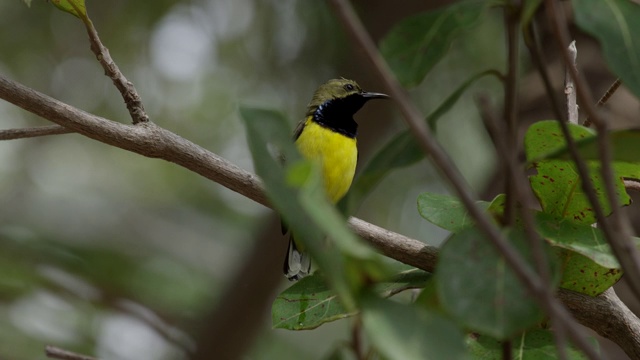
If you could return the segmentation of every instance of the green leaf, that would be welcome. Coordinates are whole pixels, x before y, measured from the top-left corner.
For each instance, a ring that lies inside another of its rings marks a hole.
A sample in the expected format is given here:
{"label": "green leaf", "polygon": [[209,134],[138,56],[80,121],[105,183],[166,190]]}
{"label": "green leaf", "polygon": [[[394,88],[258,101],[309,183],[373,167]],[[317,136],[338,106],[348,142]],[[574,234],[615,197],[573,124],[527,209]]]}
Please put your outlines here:
{"label": "green leaf", "polygon": [[629,0],[572,0],[576,24],[584,31],[594,36],[602,46],[605,58],[611,69],[621,78],[623,82],[636,96],[640,96],[640,39],[637,35],[640,31],[640,22],[636,21],[640,18],[640,6]]}
{"label": "green leaf", "polygon": [[599,265],[589,258],[576,252],[558,248],[557,251],[561,262],[562,276],[560,287],[592,296],[597,296],[615,284],[621,277],[623,273],[620,269],[613,268],[607,268]]}
{"label": "green leaf", "polygon": [[484,10],[486,1],[463,1],[448,7],[406,18],[391,30],[380,43],[380,52],[386,60],[400,82],[405,86],[415,86],[420,83],[431,69],[443,58],[458,35],[474,27]]}
{"label": "green leaf", "polygon": [[[558,359],[558,354],[554,338],[552,331],[543,329],[536,329],[527,331],[512,340],[512,352],[514,359],[523,360],[554,360]],[[474,334],[466,336],[466,344],[470,354],[474,360],[503,360],[503,342],[497,340],[485,335],[479,335]],[[566,348],[567,354],[567,358],[572,360],[587,359],[584,354],[572,346]],[[593,341],[595,347],[598,343]]]}
{"label": "green leaf", "polygon": [[536,221],[539,233],[553,245],[582,254],[600,265],[609,268],[619,268],[619,264],[604,236],[601,230],[588,224],[584,224],[566,220],[558,219],[551,215],[546,213],[538,213],[536,216]]}
{"label": "green leaf", "polygon": [[520,19],[520,24],[523,29],[527,27],[543,0],[526,0],[523,4]]}
{"label": "green leaf", "polygon": [[[536,174],[530,177],[530,183],[535,194],[539,199],[544,212],[560,217],[590,224],[596,221],[593,209],[586,195],[583,191],[580,177],[573,161],[569,160],[566,151],[566,142],[557,121],[542,121],[534,124],[528,129],[525,135],[525,149],[527,158],[537,170]],[[586,161],[589,169],[589,176],[599,200],[607,214],[611,213],[610,205],[606,198],[604,184],[600,177],[600,170],[597,153],[591,148],[596,135],[589,129],[575,125],[569,125],[569,131],[572,137],[577,140],[579,151]],[[614,170],[617,178],[640,176],[640,165],[628,163],[614,162]],[[625,147],[639,147],[630,141],[621,141],[625,137],[611,138],[614,149],[614,160],[627,153],[631,153],[631,149],[623,151]],[[623,206],[629,204],[630,199],[624,188],[623,181],[619,180],[614,183],[619,201]],[[550,157],[563,157],[563,160],[545,160]]]}
{"label": "green leaf", "polygon": [[[541,321],[543,314],[528,292],[505,262],[504,258],[497,253],[487,239],[474,228],[469,228],[451,236],[442,247],[435,277],[441,304],[455,319],[471,330],[480,332],[502,340],[508,339],[523,330]],[[528,245],[523,232],[511,230],[505,233],[511,241],[512,245],[532,264]]]}
{"label": "green leaf", "polygon": [[[572,161],[554,160],[546,160],[533,164],[538,173],[529,178],[533,190],[541,205],[544,212],[554,216],[588,224],[595,223],[595,215],[592,205],[582,187],[582,180],[575,165]],[[597,162],[589,161],[587,165],[589,172],[589,176],[599,203],[607,216],[612,210],[606,196],[604,182],[600,177],[600,168]],[[614,185],[620,204],[625,205],[630,204],[630,198],[626,192],[622,180],[618,178]]]}
{"label": "green leaf", "polygon": [[[465,228],[470,227],[473,223],[472,219],[468,216],[468,212],[464,205],[454,196],[432,193],[423,193],[418,196],[418,210],[421,216],[428,221],[444,229],[454,232],[458,232]],[[475,202],[484,210],[489,208],[490,203],[483,201]]]}
{"label": "green leaf", "polygon": [[[357,272],[364,269],[351,268],[347,270],[348,266],[358,265],[357,257],[364,254],[367,269],[373,268],[372,259],[367,255],[375,252],[363,250],[364,246],[354,245],[351,254],[344,254],[334,247],[327,247],[325,239],[328,230],[341,236],[349,230],[336,230],[335,228],[347,228],[345,223],[328,202],[322,191],[317,167],[305,170],[299,165],[300,157],[291,140],[288,123],[280,113],[266,110],[242,107],[240,113],[246,125],[247,136],[256,171],[265,183],[265,191],[270,201],[285,220],[287,224],[326,275],[332,287],[340,297],[343,305],[351,312],[356,308],[354,295],[358,290],[361,281],[370,276]],[[286,181],[284,170],[281,165],[282,156],[287,159],[288,165],[294,164],[291,171],[296,174],[289,176],[288,180],[303,182],[301,191]],[[340,250],[346,249],[354,238],[348,235],[343,239],[332,239],[337,243],[342,244]],[[318,217],[329,219],[318,223]],[[320,226],[330,226],[334,228],[328,229]],[[320,209],[314,208],[316,204]]]}
{"label": "green leaf", "polygon": [[59,9],[63,11],[73,15],[79,18],[86,18],[86,9],[84,0],[51,0],[51,3]]}
{"label": "green leaf", "polygon": [[391,301],[373,298],[363,301],[362,318],[363,328],[372,345],[385,357],[389,359],[417,360],[434,359],[465,359],[463,337],[461,332],[452,322],[441,316],[416,306],[404,305]]}
{"label": "green leaf", "polygon": [[[571,160],[570,155],[558,122],[553,120],[537,122],[530,127],[525,136],[525,150],[528,162],[534,162],[540,160],[554,159]],[[640,129],[630,129],[610,132],[607,136],[612,149],[614,165],[620,176],[635,178],[640,177]],[[568,124],[570,132],[576,141],[576,146],[579,153],[584,160],[600,161],[596,135],[594,131],[578,125]]]}
{"label": "green leaf", "polygon": [[[607,136],[611,145],[613,154],[613,160],[619,162],[640,163],[640,138],[640,130],[635,129],[611,132]],[[597,139],[594,135],[577,142],[578,151],[584,159],[593,160],[599,160],[599,153]],[[560,158],[569,158],[568,150],[563,148],[553,157]]]}
{"label": "green leaf", "polygon": [[[307,330],[316,328],[323,324],[356,314],[346,310],[338,300],[336,293],[327,286],[326,278],[317,272],[302,279],[281,293],[274,301],[272,307],[272,324],[274,328],[281,328],[291,330]],[[381,296],[388,297],[407,289],[424,287],[431,275],[423,271],[415,269],[400,273],[389,280],[374,285],[374,291]]]}
{"label": "green leaf", "polygon": [[291,330],[304,330],[313,329],[327,322],[333,321],[353,315],[356,312],[348,312],[338,300],[337,294],[326,285],[326,279],[317,272],[303,278],[281,293],[274,301],[272,305],[272,324],[273,328],[279,328]]}
{"label": "green leaf", "polygon": [[[543,121],[539,121],[531,125],[527,130],[524,142],[526,157],[529,162],[546,159],[556,154],[563,153],[567,150],[567,145],[558,121],[552,120],[547,120]],[[578,141],[584,139],[594,139],[596,135],[594,131],[579,125],[567,124],[569,128],[569,132],[574,140]]]}
{"label": "green leaf", "polygon": [[29,8],[31,5],[31,1],[33,0],[23,0],[23,1]]}

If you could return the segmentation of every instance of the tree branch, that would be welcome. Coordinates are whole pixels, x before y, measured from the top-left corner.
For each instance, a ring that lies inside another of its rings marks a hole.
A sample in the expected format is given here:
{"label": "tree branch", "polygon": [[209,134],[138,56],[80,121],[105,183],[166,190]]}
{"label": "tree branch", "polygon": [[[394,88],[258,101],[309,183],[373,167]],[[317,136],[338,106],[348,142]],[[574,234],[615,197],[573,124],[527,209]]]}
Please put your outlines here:
{"label": "tree branch", "polygon": [[[149,118],[145,111],[142,101],[132,82],[129,81],[120,70],[116,63],[112,59],[108,50],[102,43],[96,30],[90,18],[86,15],[80,17],[84,24],[89,37],[91,51],[94,53],[98,61],[104,69],[106,75],[111,79],[123,98],[127,108],[131,116],[133,124],[148,122]],[[75,10],[79,13],[82,13],[77,9]]]}
{"label": "tree branch", "polygon": [[53,135],[73,133],[73,131],[63,127],[59,125],[51,125],[49,126],[43,126],[31,128],[14,129],[10,129],[0,130],[0,140],[9,140],[27,138],[44,136]]}
{"label": "tree branch", "polygon": [[[42,117],[98,141],[149,157],[162,159],[172,162],[201,175],[265,206],[270,206],[263,192],[262,184],[256,176],[232,164],[213,153],[149,122],[136,126],[126,125],[92,115],[7,79],[0,74],[0,98]],[[386,256],[426,271],[434,272],[439,249],[353,217],[348,220],[352,230]],[[616,303],[596,308],[597,314],[593,313],[594,304],[599,302],[598,298],[576,293],[571,295],[577,300],[570,308],[575,317],[579,319],[591,315],[606,318],[610,314],[621,311]],[[638,339],[640,332],[633,332],[635,328],[640,327],[640,321],[635,317],[629,317],[624,319],[626,325],[617,325],[623,330],[610,340],[622,345],[639,343]],[[585,325],[604,333],[604,324],[584,321]],[[561,297],[568,291],[560,288],[559,293]],[[611,321],[623,321],[616,317],[612,317]]]}
{"label": "tree branch", "polygon": [[[577,99],[574,82],[570,70],[566,70],[565,75],[565,90],[568,122],[572,124],[579,124],[579,119],[578,110]],[[575,40],[571,42],[567,48],[567,50],[570,56],[571,63],[566,65],[573,67],[577,72],[577,49],[576,45]]]}
{"label": "tree branch", "polygon": [[69,351],[65,350],[49,345],[45,346],[45,353],[48,358],[64,360],[99,360],[96,358],[76,353]]}

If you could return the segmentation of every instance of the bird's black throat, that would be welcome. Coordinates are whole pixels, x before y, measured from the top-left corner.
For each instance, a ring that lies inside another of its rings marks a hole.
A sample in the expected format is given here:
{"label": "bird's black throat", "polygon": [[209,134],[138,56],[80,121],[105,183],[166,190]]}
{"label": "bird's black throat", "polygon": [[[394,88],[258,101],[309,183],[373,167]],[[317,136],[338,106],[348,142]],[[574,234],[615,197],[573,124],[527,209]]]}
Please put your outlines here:
{"label": "bird's black throat", "polygon": [[343,98],[335,98],[325,102],[316,108],[311,110],[309,114],[313,117],[313,121],[322,126],[351,138],[356,138],[358,125],[353,118],[353,115],[365,104],[368,99],[358,94],[353,94]]}

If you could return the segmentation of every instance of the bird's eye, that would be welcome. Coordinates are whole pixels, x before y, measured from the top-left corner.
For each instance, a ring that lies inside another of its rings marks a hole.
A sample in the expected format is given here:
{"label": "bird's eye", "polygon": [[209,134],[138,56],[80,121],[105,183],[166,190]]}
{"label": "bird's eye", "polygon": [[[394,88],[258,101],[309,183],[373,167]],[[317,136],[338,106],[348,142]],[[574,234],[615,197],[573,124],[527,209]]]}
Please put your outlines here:
{"label": "bird's eye", "polygon": [[346,84],[345,86],[344,84],[344,89],[347,91],[352,91],[354,90],[354,86],[351,84]]}

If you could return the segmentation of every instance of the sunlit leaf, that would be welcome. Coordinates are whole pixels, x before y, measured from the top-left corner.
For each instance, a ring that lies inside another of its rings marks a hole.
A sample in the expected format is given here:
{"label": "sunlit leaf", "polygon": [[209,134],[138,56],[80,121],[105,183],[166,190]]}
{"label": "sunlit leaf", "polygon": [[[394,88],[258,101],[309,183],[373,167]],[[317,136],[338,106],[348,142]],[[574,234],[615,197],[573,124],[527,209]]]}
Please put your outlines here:
{"label": "sunlit leaf", "polygon": [[58,8],[63,11],[71,14],[79,18],[86,17],[86,9],[84,0],[50,0],[52,4]]}
{"label": "sunlit leaf", "polygon": [[587,257],[576,252],[563,249],[557,249],[561,264],[562,276],[560,287],[592,296],[597,296],[615,284],[621,277],[623,273],[620,269],[603,267]]}
{"label": "sunlit leaf", "polygon": [[[566,149],[566,142],[557,122],[553,121],[543,121],[530,126],[525,136],[525,150],[528,159],[536,170],[536,174],[529,177],[531,186],[542,207],[544,212],[555,216],[589,224],[595,222],[594,210],[582,188],[582,180],[579,175],[576,165],[569,159],[565,160],[547,159],[551,156],[561,156]],[[605,186],[600,174],[600,166],[595,153],[595,158],[586,156],[589,173],[589,178],[594,188],[597,197],[606,214],[612,212],[605,191]],[[629,204],[630,199],[624,188],[621,178],[633,173],[636,168],[631,164],[624,164],[616,162],[613,167],[621,173],[616,173],[615,186],[617,196],[620,204],[624,205]],[[582,144],[586,141],[591,141],[595,136],[592,131],[580,126],[570,125],[569,130],[573,138],[577,140]],[[615,149],[618,142],[612,141]],[[619,157],[617,150],[613,158]],[[586,155],[580,148],[581,154]]]}
{"label": "sunlit leaf", "polygon": [[485,7],[486,1],[462,1],[450,6],[407,18],[394,27],[380,43],[380,50],[398,79],[405,86],[414,86],[420,83],[426,75],[446,54],[455,38],[466,30],[471,29],[478,21]]}
{"label": "sunlit leaf", "polygon": [[576,22],[581,29],[595,37],[603,48],[605,58],[610,67],[622,80],[623,84],[629,88],[636,96],[640,96],[640,39],[637,35],[640,31],[640,5],[628,0],[573,0],[573,9]]}
{"label": "sunlit leaf", "polygon": [[372,345],[385,357],[389,359],[415,360],[436,359],[461,359],[465,358],[462,332],[451,321],[437,314],[430,312],[423,308],[413,305],[404,305],[391,301],[375,298],[371,298],[363,302],[362,317],[363,328]]}
{"label": "sunlit leaf", "polygon": [[[543,313],[517,277],[485,237],[477,229],[469,228],[453,235],[443,244],[435,275],[441,304],[453,317],[467,328],[501,339],[507,339],[521,331],[537,323],[542,319]],[[522,231],[511,231],[505,233],[512,244],[526,260],[531,261],[530,249]],[[551,259],[551,254],[547,257]]]}
{"label": "sunlit leaf", "polygon": [[[553,154],[557,154],[565,149],[567,145],[560,126],[556,120],[546,120],[544,121],[539,121],[531,125],[527,130],[524,142],[526,158],[529,162],[546,159]],[[595,132],[588,128],[572,124],[567,124],[572,138],[578,141],[584,139],[591,139],[595,137]]]}

